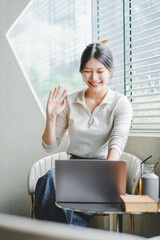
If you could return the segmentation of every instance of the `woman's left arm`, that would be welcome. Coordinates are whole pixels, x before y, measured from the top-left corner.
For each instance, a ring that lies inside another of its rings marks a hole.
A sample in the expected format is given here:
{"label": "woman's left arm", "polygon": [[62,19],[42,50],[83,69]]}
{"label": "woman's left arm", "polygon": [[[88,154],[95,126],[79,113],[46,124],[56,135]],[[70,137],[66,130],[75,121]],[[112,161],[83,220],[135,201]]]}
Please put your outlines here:
{"label": "woman's left arm", "polygon": [[108,153],[107,160],[111,160],[118,161],[120,159],[120,155],[119,151],[113,148],[111,148]]}
{"label": "woman's left arm", "polygon": [[126,97],[122,97],[119,101],[115,109],[113,109],[114,113],[114,120],[113,127],[109,141],[108,155],[107,158],[109,160],[119,160],[122,153],[126,144],[128,137],[130,126],[133,114],[133,110],[131,105],[127,98]]}

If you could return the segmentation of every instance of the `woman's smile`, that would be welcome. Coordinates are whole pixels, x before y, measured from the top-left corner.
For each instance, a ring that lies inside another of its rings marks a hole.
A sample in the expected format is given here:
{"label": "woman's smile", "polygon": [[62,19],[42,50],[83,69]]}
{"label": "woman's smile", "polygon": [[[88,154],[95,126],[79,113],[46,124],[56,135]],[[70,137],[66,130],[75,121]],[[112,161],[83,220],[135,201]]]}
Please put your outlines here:
{"label": "woman's smile", "polygon": [[93,87],[97,87],[102,83],[100,82],[96,82],[88,81],[89,84]]}

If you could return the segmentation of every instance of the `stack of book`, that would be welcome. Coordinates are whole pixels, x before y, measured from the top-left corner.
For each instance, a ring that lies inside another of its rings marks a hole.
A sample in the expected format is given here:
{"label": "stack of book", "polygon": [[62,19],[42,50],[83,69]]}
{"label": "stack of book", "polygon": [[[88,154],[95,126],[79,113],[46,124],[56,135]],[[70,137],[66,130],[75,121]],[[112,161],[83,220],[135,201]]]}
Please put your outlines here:
{"label": "stack of book", "polygon": [[149,196],[147,195],[120,195],[122,208],[123,208],[125,212],[150,212],[150,213],[154,212],[158,212],[159,207],[159,203],[157,202]]}

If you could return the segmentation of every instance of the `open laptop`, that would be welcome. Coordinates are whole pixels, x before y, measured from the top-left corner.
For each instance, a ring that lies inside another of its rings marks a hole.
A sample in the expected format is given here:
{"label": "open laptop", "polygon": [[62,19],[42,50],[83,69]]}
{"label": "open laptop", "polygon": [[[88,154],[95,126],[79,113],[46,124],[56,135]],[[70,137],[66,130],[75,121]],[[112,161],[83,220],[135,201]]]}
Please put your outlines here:
{"label": "open laptop", "polygon": [[115,161],[99,160],[77,159],[73,159],[71,160],[56,160],[55,164],[56,182],[56,203],[116,203],[120,203],[120,194],[125,194],[126,190],[126,161]]}

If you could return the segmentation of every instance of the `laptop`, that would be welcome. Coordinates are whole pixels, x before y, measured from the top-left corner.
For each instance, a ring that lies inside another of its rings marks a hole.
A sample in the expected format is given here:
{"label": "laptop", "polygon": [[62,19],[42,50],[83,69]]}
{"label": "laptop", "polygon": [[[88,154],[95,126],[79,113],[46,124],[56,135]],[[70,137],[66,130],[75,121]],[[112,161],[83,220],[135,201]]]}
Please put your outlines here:
{"label": "laptop", "polygon": [[55,160],[56,188],[56,203],[116,203],[120,203],[120,194],[125,194],[126,190],[126,161],[111,161],[94,159],[90,160],[86,159],[74,159],[70,160]]}

